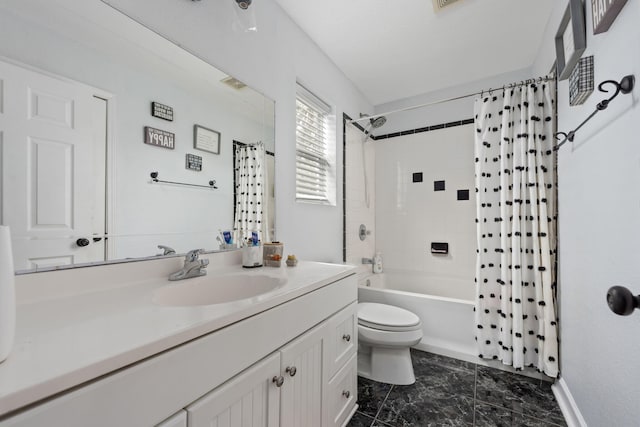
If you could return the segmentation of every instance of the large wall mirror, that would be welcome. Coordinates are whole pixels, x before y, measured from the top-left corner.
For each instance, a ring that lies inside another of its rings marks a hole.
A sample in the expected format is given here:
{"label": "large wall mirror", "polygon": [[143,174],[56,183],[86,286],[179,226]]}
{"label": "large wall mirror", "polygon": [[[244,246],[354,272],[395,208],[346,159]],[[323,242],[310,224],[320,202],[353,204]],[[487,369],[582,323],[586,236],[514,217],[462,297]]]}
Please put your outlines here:
{"label": "large wall mirror", "polygon": [[234,229],[234,181],[243,182],[242,165],[237,173],[234,163],[247,156],[234,155],[234,150],[250,148],[261,171],[259,185],[263,187],[262,217],[244,218],[245,226],[259,230],[266,241],[274,234],[273,172],[274,164],[274,102],[100,1],[44,0],[7,0],[0,3],[0,222],[11,227],[16,272],[23,272],[157,256],[174,251],[179,254],[195,248],[221,250],[220,231]]}

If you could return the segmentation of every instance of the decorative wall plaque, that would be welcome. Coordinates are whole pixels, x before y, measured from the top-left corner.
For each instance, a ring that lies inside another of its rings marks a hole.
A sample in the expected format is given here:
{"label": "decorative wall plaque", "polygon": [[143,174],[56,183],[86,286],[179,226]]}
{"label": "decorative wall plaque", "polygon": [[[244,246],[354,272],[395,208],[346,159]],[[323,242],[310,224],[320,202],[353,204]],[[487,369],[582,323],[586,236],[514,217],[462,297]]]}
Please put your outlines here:
{"label": "decorative wall plaque", "polygon": [[192,154],[187,153],[186,156],[186,166],[185,164],[186,169],[197,171],[201,171],[202,169],[202,158],[203,157]]}
{"label": "decorative wall plaque", "polygon": [[194,125],[194,148],[200,150],[205,151],[216,154],[220,154],[220,133],[214,130],[203,127],[198,125]]}
{"label": "decorative wall plaque", "polygon": [[153,117],[156,117],[165,120],[169,121],[173,121],[173,108],[169,106],[156,102],[151,102],[152,109],[151,113]]}
{"label": "decorative wall plaque", "polygon": [[147,144],[169,149],[175,149],[175,135],[172,133],[146,126],[144,129],[145,136],[144,139],[144,143]]}
{"label": "decorative wall plaque", "polygon": [[573,71],[569,79],[569,89],[570,105],[573,106],[583,104],[594,90],[594,58],[592,55],[580,59],[577,65]]}
{"label": "decorative wall plaque", "polygon": [[607,31],[615,20],[623,7],[626,4],[627,0],[591,0],[593,30],[593,34],[599,34]]}

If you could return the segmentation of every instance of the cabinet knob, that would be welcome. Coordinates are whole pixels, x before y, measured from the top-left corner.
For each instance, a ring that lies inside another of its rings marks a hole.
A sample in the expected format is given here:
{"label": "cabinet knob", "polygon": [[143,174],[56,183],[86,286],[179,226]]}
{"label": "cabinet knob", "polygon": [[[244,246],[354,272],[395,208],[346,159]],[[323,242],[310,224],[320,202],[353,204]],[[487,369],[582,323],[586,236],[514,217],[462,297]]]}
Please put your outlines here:
{"label": "cabinet knob", "polygon": [[342,394],[344,397],[348,399],[349,397],[350,399],[350,391],[346,390],[342,392]]}
{"label": "cabinet knob", "polygon": [[287,367],[285,370],[285,372],[289,374],[292,378],[293,377],[296,375],[297,369],[294,365],[293,367]]}
{"label": "cabinet knob", "polygon": [[275,376],[272,378],[272,382],[278,387],[282,387],[282,386],[284,382],[284,377],[282,376]]}
{"label": "cabinet knob", "polygon": [[350,342],[351,338],[352,337],[348,334],[344,334],[342,338],[347,342]]}

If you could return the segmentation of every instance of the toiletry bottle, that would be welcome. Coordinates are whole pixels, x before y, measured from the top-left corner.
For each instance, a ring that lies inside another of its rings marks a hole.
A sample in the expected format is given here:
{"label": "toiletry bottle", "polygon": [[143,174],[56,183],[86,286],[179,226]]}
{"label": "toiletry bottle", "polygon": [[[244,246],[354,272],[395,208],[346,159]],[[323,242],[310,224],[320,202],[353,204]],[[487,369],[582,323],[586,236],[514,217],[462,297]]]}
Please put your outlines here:
{"label": "toiletry bottle", "polygon": [[374,257],[373,262],[373,273],[378,274],[383,272],[382,257],[381,253],[377,252]]}

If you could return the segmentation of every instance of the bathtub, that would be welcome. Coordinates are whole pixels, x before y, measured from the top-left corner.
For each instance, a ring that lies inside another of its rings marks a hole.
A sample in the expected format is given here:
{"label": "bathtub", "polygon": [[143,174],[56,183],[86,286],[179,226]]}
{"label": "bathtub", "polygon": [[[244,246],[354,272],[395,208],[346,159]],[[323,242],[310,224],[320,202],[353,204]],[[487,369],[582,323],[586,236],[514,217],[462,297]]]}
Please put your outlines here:
{"label": "bathtub", "polygon": [[423,337],[420,343],[414,347],[418,349],[473,362],[478,361],[474,335],[474,304],[475,293],[473,279],[464,279],[436,277],[420,272],[411,272],[389,270],[382,274],[358,273],[358,298],[360,302],[371,302],[389,304],[409,310],[419,316],[422,322]]}

